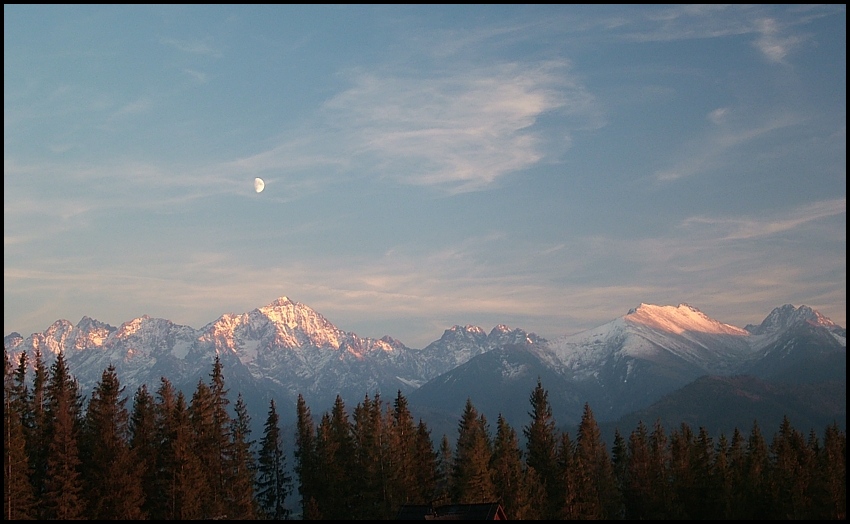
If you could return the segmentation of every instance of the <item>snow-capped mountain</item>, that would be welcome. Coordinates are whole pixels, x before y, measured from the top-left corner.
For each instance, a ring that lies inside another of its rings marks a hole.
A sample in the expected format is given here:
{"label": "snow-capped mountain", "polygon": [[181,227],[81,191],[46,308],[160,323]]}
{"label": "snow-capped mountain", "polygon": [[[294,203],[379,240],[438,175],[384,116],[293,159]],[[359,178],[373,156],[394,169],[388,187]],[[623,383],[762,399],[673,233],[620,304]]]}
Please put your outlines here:
{"label": "snow-capped mountain", "polygon": [[276,400],[283,423],[294,418],[296,398],[300,393],[315,412],[328,411],[338,394],[352,408],[366,397],[378,394],[388,402],[401,390],[421,412],[459,413],[468,397],[487,405],[487,409],[520,415],[528,411],[528,398],[538,377],[551,392],[554,407],[567,418],[580,415],[583,402],[590,402],[600,420],[645,407],[657,398],[704,375],[730,375],[738,373],[782,374],[790,363],[797,368],[812,355],[846,352],[846,331],[807,307],[783,306],[774,310],[760,326],[735,327],[715,321],[689,305],[665,306],[642,304],[625,315],[594,329],[548,341],[526,331],[498,325],[488,333],[478,326],[452,326],[424,349],[413,349],[388,336],[375,340],[344,331],[306,305],[282,297],[267,305],[242,314],[225,314],[199,330],[143,315],[116,328],[85,316],[76,326],[60,319],[44,331],[25,338],[14,332],[4,338],[4,347],[14,365],[20,353],[40,350],[48,367],[59,352],[64,352],[68,365],[87,396],[111,363],[130,397],[142,383],[155,392],[162,376],[190,395],[200,381],[208,381],[215,355],[222,359],[228,391],[242,394],[255,418],[262,418],[271,397]]}
{"label": "snow-capped mountain", "polygon": [[[717,322],[690,305],[666,306],[642,304],[624,315],[598,327],[576,334],[481,355],[430,382],[411,394],[411,403],[432,410],[449,405],[453,416],[459,415],[468,396],[475,405],[488,406],[491,417],[501,413],[513,424],[527,424],[528,397],[538,377],[544,378],[543,385],[548,389],[556,419],[569,423],[577,421],[585,402],[591,405],[598,420],[612,420],[645,407],[702,376],[729,376],[748,373],[762,378],[804,381],[825,376],[825,369],[846,376],[845,367],[836,368],[834,361],[846,357],[846,331],[806,306],[796,307],[788,305],[775,309],[758,328],[741,328]],[[520,397],[520,407],[510,405],[510,398]]]}

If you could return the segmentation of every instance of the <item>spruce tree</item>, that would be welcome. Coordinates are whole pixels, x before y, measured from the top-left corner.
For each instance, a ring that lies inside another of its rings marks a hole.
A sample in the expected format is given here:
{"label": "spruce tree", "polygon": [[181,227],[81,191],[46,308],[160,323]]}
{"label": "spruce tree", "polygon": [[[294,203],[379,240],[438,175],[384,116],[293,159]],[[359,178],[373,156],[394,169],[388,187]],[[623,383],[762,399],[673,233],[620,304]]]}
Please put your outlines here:
{"label": "spruce tree", "polygon": [[298,488],[301,504],[301,515],[304,520],[311,520],[320,517],[317,513],[317,498],[319,488],[316,428],[310,410],[303,396],[299,393],[296,404],[296,437],[294,453],[295,463],[295,472],[297,476]]}
{"label": "spruce tree", "polygon": [[512,519],[522,519],[526,512],[526,507],[528,503],[528,495],[523,484],[523,459],[516,432],[500,413],[497,419],[496,430],[490,467],[493,474],[493,478],[496,500],[500,501],[507,516]]}
{"label": "spruce tree", "polygon": [[639,421],[637,426],[630,434],[627,446],[628,455],[623,490],[623,498],[625,510],[625,519],[630,520],[642,520],[653,518],[654,513],[651,507],[653,501],[652,492],[654,481],[654,471],[651,457],[648,430],[643,421]]}
{"label": "spruce tree", "polygon": [[454,452],[448,436],[444,434],[441,438],[437,456],[436,490],[434,495],[433,502],[436,506],[447,504],[452,502],[452,494],[453,490],[452,483],[452,473],[454,469]]}
{"label": "spruce tree", "polygon": [[4,508],[3,517],[7,520],[29,520],[35,518],[35,500],[30,478],[31,470],[26,451],[26,438],[25,423],[28,406],[28,393],[26,385],[26,353],[22,352],[20,362],[24,370],[23,374],[14,372],[7,352],[4,347]]}
{"label": "spruce tree", "polygon": [[86,411],[80,445],[85,490],[88,506],[87,517],[98,520],[136,520],[144,517],[141,509],[144,497],[140,479],[141,470],[129,446],[129,414],[125,406],[127,399],[119,382],[114,365],[110,365],[103,373],[93,392]]}
{"label": "spruce tree", "polygon": [[25,424],[27,457],[29,457],[31,472],[31,482],[37,506],[36,511],[38,518],[46,518],[46,506],[42,503],[45,490],[45,483],[47,468],[48,446],[47,402],[46,391],[49,373],[39,347],[35,347],[33,358],[33,374],[28,413]]}
{"label": "spruce tree", "polygon": [[818,473],[816,477],[814,488],[816,514],[812,517],[816,519],[846,520],[846,433],[840,429],[837,423],[833,422],[825,430],[823,444],[817,455],[815,467]]}
{"label": "spruce tree", "polygon": [[82,399],[78,392],[78,384],[67,368],[64,353],[60,352],[50,369],[50,374],[46,389],[46,427],[47,455],[44,488],[44,492],[40,501],[43,506],[45,519],[74,520],[83,518],[86,514],[85,500],[83,494],[84,488],[80,470],[79,440],[81,425],[81,411]]}
{"label": "spruce tree", "polygon": [[453,494],[452,498],[456,503],[465,504],[492,502],[496,496],[489,468],[492,452],[488,425],[483,414],[479,414],[473,405],[471,399],[467,399],[465,407],[458,429],[458,437],[455,451],[454,468],[452,478]]}
{"label": "spruce tree", "polygon": [[438,456],[434,449],[430,430],[424,421],[420,419],[416,431],[416,436],[414,444],[414,467],[416,483],[416,488],[410,501],[415,504],[427,504],[434,500],[437,494],[438,470]]}
{"label": "spruce tree", "polygon": [[291,490],[291,480],[286,468],[286,460],[275,401],[271,399],[268,414],[264,427],[264,433],[261,440],[258,461],[257,490],[257,497],[261,513],[264,518],[272,520],[288,520],[290,511],[286,508],[285,501]]}
{"label": "spruce tree", "polygon": [[531,410],[528,415],[532,418],[529,425],[524,427],[523,432],[526,439],[526,465],[534,469],[543,487],[548,500],[543,504],[541,518],[548,519],[557,519],[561,506],[558,502],[561,494],[558,479],[556,453],[559,440],[551,407],[548,400],[548,393],[542,386],[541,380],[538,378],[537,384],[530,397]]}
{"label": "spruce tree", "polygon": [[137,389],[133,399],[133,404],[129,424],[129,430],[130,434],[129,447],[139,467],[139,482],[142,488],[144,498],[141,508],[143,512],[149,518],[156,513],[155,502],[158,496],[157,490],[158,484],[157,465],[160,461],[161,446],[157,436],[157,422],[155,401],[146,384],[142,384]]}
{"label": "spruce tree", "polygon": [[611,459],[590,406],[586,402],[578,431],[575,449],[575,461],[577,476],[577,488],[578,515],[579,519],[611,519],[620,517],[620,500]]}
{"label": "spruce tree", "polygon": [[358,485],[359,496],[356,501],[351,518],[356,519],[384,519],[389,518],[388,492],[391,487],[401,492],[402,487],[386,481],[390,475],[388,458],[391,444],[385,442],[389,438],[388,423],[386,429],[382,415],[382,402],[378,394],[373,401],[367,394],[362,402],[356,406],[353,415],[352,434],[354,439],[355,451],[352,481]]}
{"label": "spruce tree", "polygon": [[230,424],[230,430],[231,440],[228,453],[225,457],[225,477],[224,481],[225,505],[229,518],[240,520],[256,520],[258,510],[254,491],[257,466],[253,448],[255,443],[251,438],[251,420],[244,400],[240,392],[234,406],[235,414]]}

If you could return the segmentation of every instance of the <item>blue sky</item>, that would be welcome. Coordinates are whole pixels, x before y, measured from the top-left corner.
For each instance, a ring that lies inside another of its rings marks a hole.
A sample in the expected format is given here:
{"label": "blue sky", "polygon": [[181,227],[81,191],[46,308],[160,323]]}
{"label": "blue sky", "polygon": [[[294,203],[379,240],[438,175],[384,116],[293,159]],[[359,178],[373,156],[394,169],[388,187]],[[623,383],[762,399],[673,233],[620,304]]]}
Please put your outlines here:
{"label": "blue sky", "polygon": [[[76,323],[85,315],[116,326],[144,314],[199,328],[227,313],[243,313],[286,295],[317,310],[342,329],[366,337],[392,336],[411,347],[424,347],[454,324],[522,328],[550,338],[601,325],[644,302],[662,305],[690,304],[717,320],[739,326],[760,322],[775,306],[805,304],[846,326],[846,9],[845,5],[666,6],[4,6],[4,332],[39,333],[60,318]],[[255,176],[265,180],[264,192],[253,191]]]}

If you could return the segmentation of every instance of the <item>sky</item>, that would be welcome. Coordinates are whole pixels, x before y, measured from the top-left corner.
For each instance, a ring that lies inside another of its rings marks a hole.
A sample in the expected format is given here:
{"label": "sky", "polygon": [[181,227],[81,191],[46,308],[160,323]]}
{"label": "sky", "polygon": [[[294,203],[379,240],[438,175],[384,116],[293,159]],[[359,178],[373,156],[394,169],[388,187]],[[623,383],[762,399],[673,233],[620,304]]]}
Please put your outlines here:
{"label": "sky", "polygon": [[[642,304],[689,304],[716,320],[741,327],[760,323],[776,306],[805,304],[846,327],[846,5],[689,6],[685,5],[588,5],[48,6],[4,4],[4,334],[42,332],[60,318],[76,324],[85,316],[116,326],[146,314],[199,329],[227,313],[245,313],[284,296],[311,307],[343,330],[374,339],[388,334],[411,348],[423,348],[453,325],[520,328],[550,339],[599,326]],[[254,191],[255,177],[266,184],[262,192]]]}

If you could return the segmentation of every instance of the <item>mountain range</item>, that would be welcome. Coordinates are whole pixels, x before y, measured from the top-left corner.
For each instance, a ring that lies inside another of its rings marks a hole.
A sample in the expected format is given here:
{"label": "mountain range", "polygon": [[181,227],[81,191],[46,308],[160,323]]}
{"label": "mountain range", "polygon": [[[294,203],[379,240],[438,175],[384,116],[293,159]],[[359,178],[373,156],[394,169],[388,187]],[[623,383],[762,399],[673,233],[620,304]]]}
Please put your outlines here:
{"label": "mountain range", "polygon": [[586,402],[610,436],[615,427],[628,434],[640,420],[646,423],[659,419],[672,426],[682,422],[729,432],[731,423],[746,433],[756,418],[762,427],[778,426],[777,413],[794,417],[818,431],[833,421],[846,428],[846,330],[811,308],[787,304],[772,310],[761,324],[736,327],[716,321],[690,305],[665,306],[641,304],[624,315],[593,329],[549,340],[523,330],[497,325],[488,332],[478,326],[453,326],[423,349],[410,348],[388,335],[376,340],[342,330],[308,306],[285,297],[242,314],[227,314],[199,329],[144,315],[115,327],[85,316],[76,324],[59,319],[44,331],[24,338],[17,332],[4,337],[4,349],[14,363],[23,350],[31,357],[38,348],[48,366],[61,351],[83,394],[89,394],[109,365],[113,365],[128,397],[143,383],[154,392],[163,376],[190,396],[200,381],[208,381],[215,355],[219,355],[232,399],[241,392],[255,423],[264,419],[270,398],[275,400],[282,425],[294,423],[296,398],[301,393],[314,415],[328,411],[339,394],[350,411],[367,396],[391,403],[399,391],[407,398],[412,412],[427,422],[434,437],[453,436],[467,399],[492,422],[501,414],[517,430],[529,422],[530,396],[538,382],[546,389],[555,420],[566,429],[578,424]]}

